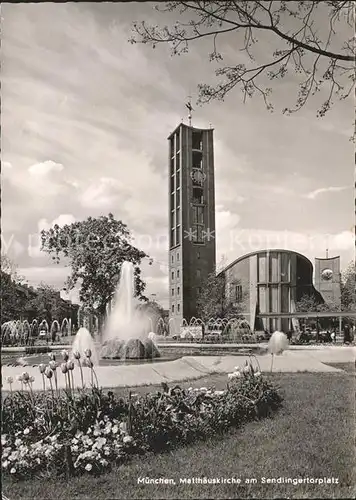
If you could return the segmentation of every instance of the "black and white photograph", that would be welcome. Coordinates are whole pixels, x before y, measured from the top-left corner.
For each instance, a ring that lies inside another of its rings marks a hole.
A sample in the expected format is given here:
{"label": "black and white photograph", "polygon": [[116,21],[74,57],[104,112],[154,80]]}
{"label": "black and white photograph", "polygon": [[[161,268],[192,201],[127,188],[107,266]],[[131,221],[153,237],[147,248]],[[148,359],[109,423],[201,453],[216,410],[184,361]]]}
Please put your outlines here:
{"label": "black and white photograph", "polygon": [[356,154],[355,150],[356,6],[354,1],[186,0],[182,1],[46,2],[2,2],[1,7],[1,391],[1,464],[2,500],[247,499],[351,499],[356,497],[355,439],[356,229]]}

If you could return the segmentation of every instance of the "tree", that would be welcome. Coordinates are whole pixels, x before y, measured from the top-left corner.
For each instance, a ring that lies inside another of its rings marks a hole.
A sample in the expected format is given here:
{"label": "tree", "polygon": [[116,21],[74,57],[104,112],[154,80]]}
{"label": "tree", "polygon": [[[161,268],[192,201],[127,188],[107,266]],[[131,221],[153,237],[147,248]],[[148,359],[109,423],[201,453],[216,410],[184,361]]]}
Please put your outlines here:
{"label": "tree", "polygon": [[[268,109],[274,110],[269,98],[272,91],[272,87],[266,85],[267,80],[273,83],[276,79],[282,79],[289,73],[294,71],[299,76],[296,104],[283,110],[284,113],[291,113],[302,108],[311,96],[323,88],[327,90],[327,97],[317,111],[317,116],[324,116],[334,103],[335,98],[346,99],[352,92],[355,82],[354,2],[350,1],[229,1],[183,1],[165,2],[163,7],[157,5],[156,9],[163,12],[175,12],[179,14],[180,20],[170,27],[149,26],[144,21],[133,25],[134,36],[129,41],[136,43],[150,44],[154,49],[158,44],[171,43],[173,55],[187,52],[190,43],[206,38],[212,41],[210,60],[220,65],[214,74],[221,79],[215,87],[202,83],[198,86],[199,94],[198,103],[205,103],[215,99],[223,100],[232,89],[239,87],[243,94],[243,100],[256,94],[262,97]],[[236,48],[234,63],[224,65],[224,55],[218,51],[218,41],[227,36],[232,39]],[[259,35],[266,35],[261,38],[265,54],[258,53]]]}
{"label": "tree", "polygon": [[23,283],[23,278],[17,274],[17,266],[7,255],[1,255],[1,286],[0,290],[1,306],[1,321],[4,322],[19,319],[26,315],[26,304],[32,295],[32,289]]}
{"label": "tree", "polygon": [[84,307],[98,315],[99,319],[104,319],[107,305],[113,297],[119,278],[122,262],[127,261],[134,263],[135,285],[135,295],[143,300],[148,300],[144,296],[145,284],[141,278],[141,271],[139,266],[142,260],[147,257],[146,253],[130,244],[130,232],[124,223],[116,220],[111,213],[109,215],[96,218],[90,217],[86,220],[61,227],[57,225],[47,231],[42,231],[41,235],[42,245],[41,249],[50,254],[55,262],[59,263],[61,258],[65,257],[71,268],[71,273],[66,282],[67,289],[73,289],[76,284],[80,285],[79,297]]}
{"label": "tree", "polygon": [[341,281],[341,298],[342,310],[347,311],[356,311],[356,281],[355,262],[351,261],[345,270],[342,274]]}
{"label": "tree", "polygon": [[31,312],[32,316],[40,320],[45,319],[48,323],[50,325],[52,321],[57,320],[60,324],[64,318],[70,317],[71,313],[70,305],[60,297],[60,291],[56,290],[53,286],[43,283],[42,282],[36,290],[36,296],[28,303],[27,307]]}
{"label": "tree", "polygon": [[212,318],[217,319],[230,319],[234,317],[239,317],[244,310],[245,302],[245,297],[241,292],[240,297],[235,297],[234,291],[236,286],[242,286],[236,281],[226,286],[226,278],[224,273],[217,274],[213,271],[202,285],[197,301],[197,316],[205,322]]}

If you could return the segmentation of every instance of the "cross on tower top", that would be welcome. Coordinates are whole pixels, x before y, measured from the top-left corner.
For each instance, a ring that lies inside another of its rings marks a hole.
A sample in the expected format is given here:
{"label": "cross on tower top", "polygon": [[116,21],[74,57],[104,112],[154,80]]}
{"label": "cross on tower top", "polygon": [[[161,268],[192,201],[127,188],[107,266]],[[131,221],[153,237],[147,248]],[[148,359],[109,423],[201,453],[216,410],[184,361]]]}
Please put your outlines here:
{"label": "cross on tower top", "polygon": [[191,96],[188,96],[188,103],[187,101],[186,106],[188,110],[188,114],[189,126],[193,125],[192,124],[192,112],[194,109],[192,108],[191,101]]}

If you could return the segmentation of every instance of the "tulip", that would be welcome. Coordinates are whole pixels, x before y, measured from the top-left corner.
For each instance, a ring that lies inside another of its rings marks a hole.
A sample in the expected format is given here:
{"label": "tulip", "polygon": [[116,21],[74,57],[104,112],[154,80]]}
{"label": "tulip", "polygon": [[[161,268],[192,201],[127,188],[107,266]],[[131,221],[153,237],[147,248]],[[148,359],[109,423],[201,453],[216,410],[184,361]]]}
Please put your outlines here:
{"label": "tulip", "polygon": [[58,366],[58,365],[55,360],[51,360],[49,363],[49,368],[50,366],[51,370],[55,371]]}
{"label": "tulip", "polygon": [[248,365],[248,364],[244,366],[243,371],[243,372],[247,374],[250,373],[251,370],[250,365]]}
{"label": "tulip", "polygon": [[68,361],[69,357],[69,354],[67,350],[62,350],[62,352],[61,353],[63,358],[65,362]]}
{"label": "tulip", "polygon": [[35,379],[34,376],[30,376],[29,381],[31,383],[33,383]]}
{"label": "tulip", "polygon": [[254,375],[256,377],[260,377],[261,376],[261,372],[257,371]]}
{"label": "tulip", "polygon": [[62,373],[66,374],[68,371],[67,363],[62,362],[64,363],[61,364],[61,369]]}
{"label": "tulip", "polygon": [[11,385],[13,382],[13,377],[9,376],[6,378],[6,381]]}
{"label": "tulip", "polygon": [[134,439],[130,436],[124,436],[123,441],[123,443],[127,444],[132,442],[133,440]]}
{"label": "tulip", "polygon": [[22,375],[22,380],[25,384],[26,383],[28,382],[30,377],[28,373],[29,372],[23,372]]}
{"label": "tulip", "polygon": [[23,382],[23,380],[22,375],[17,375],[16,378],[17,381],[22,382]]}
{"label": "tulip", "polygon": [[88,359],[89,358],[92,356],[92,352],[91,349],[87,348],[89,349],[85,349],[84,353]]}
{"label": "tulip", "polygon": [[46,369],[46,365],[42,363],[39,365],[39,370],[41,374],[44,374]]}
{"label": "tulip", "polygon": [[53,372],[50,367],[47,366],[45,370],[45,374],[47,378],[51,379],[53,375]]}
{"label": "tulip", "polygon": [[55,361],[56,357],[54,353],[52,351],[49,355],[50,359],[53,361]]}
{"label": "tulip", "polygon": [[73,350],[73,355],[75,359],[79,360],[81,356],[80,352],[76,350],[74,352]]}
{"label": "tulip", "polygon": [[289,345],[288,339],[286,335],[282,332],[278,331],[275,331],[272,335],[269,341],[268,345],[268,349],[271,354],[272,357],[271,362],[271,371],[272,373],[273,365],[274,355],[279,355],[283,353],[283,351],[287,349]]}
{"label": "tulip", "polygon": [[68,360],[70,361],[67,361],[66,366],[67,364],[67,369],[70,370],[74,370],[74,362],[72,360]]}

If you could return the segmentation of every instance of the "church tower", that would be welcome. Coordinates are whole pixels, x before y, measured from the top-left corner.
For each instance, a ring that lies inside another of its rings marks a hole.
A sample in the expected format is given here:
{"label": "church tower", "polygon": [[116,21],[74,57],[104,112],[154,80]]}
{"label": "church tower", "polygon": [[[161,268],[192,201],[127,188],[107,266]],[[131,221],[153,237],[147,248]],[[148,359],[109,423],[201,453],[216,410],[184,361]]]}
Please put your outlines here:
{"label": "church tower", "polygon": [[216,261],[215,221],[214,161],[213,140],[213,129],[200,129],[181,123],[171,134],[168,138],[169,146],[169,296],[170,318],[174,319],[176,332],[184,318],[189,322],[192,317],[197,316],[197,298],[202,285],[210,273],[214,272]]}

